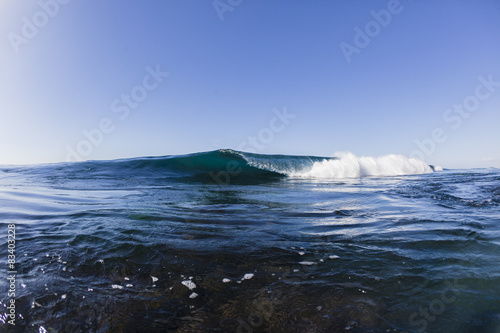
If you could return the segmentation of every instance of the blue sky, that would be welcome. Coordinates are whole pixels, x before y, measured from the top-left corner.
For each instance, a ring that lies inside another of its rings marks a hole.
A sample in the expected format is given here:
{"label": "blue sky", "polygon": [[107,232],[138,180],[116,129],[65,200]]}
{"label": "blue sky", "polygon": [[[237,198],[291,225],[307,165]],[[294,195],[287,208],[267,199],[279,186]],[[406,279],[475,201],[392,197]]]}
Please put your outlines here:
{"label": "blue sky", "polygon": [[0,3],[0,164],[28,164],[83,159],[108,159],[143,156],[181,154],[225,148],[241,148],[255,152],[330,156],[336,152],[350,151],[357,155],[375,156],[394,154],[417,156],[429,163],[455,168],[500,166],[500,1],[395,1],[307,1],[227,0],[213,1],[65,0],[17,1],[11,0]]}

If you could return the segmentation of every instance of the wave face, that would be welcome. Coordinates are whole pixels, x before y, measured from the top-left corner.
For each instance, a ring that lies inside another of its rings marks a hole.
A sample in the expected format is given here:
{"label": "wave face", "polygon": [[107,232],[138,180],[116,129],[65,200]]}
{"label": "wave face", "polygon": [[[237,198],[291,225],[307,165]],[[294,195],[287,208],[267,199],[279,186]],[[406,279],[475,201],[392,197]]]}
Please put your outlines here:
{"label": "wave face", "polygon": [[268,155],[242,152],[229,149],[222,149],[214,151],[183,155],[132,159],[115,161],[131,168],[159,168],[174,171],[195,174],[216,174],[222,172],[226,172],[234,176],[284,176],[306,178],[354,178],[374,176],[391,176],[430,173],[434,171],[432,167],[417,159],[410,159],[401,155],[389,155],[381,157],[357,157],[351,153],[342,153],[332,157],[277,155]]}

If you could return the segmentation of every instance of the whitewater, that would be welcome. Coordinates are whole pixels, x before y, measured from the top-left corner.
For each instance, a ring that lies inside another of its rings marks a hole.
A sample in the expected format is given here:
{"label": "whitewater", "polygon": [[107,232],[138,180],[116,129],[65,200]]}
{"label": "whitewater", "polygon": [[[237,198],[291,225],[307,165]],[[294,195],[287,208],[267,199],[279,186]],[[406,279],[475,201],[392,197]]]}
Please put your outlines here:
{"label": "whitewater", "polygon": [[[0,228],[3,236],[0,241],[0,253],[5,278],[0,279],[0,331],[13,332],[401,332],[500,332],[500,173],[498,169],[445,169],[399,155],[371,157],[340,153],[328,157],[314,156],[268,155],[222,149],[191,154],[27,166],[0,166]],[[11,284],[7,278],[9,230],[15,230],[15,296],[9,296]],[[9,324],[11,299],[15,302],[15,326]]]}

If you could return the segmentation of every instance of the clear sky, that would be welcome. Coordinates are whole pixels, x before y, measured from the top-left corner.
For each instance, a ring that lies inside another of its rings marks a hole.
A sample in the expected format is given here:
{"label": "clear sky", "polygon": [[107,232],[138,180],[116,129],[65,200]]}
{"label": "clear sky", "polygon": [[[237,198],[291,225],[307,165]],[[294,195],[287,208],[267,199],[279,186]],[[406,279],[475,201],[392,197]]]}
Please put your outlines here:
{"label": "clear sky", "polygon": [[336,152],[352,152],[357,155],[376,156],[394,154],[419,156],[429,163],[455,168],[500,166],[500,2],[496,0],[401,1],[217,0],[140,1],[136,0],[51,0],[29,1],[4,0],[0,5],[0,164],[28,164],[83,159],[108,159],[143,156],[181,154],[225,148],[271,153],[330,156]]}

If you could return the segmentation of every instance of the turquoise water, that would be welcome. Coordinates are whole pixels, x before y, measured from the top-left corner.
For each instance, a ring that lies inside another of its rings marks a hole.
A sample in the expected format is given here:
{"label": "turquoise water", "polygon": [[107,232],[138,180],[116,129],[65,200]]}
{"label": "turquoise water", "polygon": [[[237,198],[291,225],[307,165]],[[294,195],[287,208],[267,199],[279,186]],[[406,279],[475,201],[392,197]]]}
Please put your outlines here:
{"label": "turquoise water", "polygon": [[16,241],[15,327],[8,323],[9,283],[6,278],[0,280],[1,330],[16,332],[393,332],[500,332],[500,173],[497,169],[449,170],[434,172],[425,166],[396,157],[378,162],[358,160],[358,169],[353,170],[352,157],[325,158],[315,157],[268,156],[226,150],[183,156],[0,168],[0,204],[2,274],[7,278],[8,226],[15,225]]}

